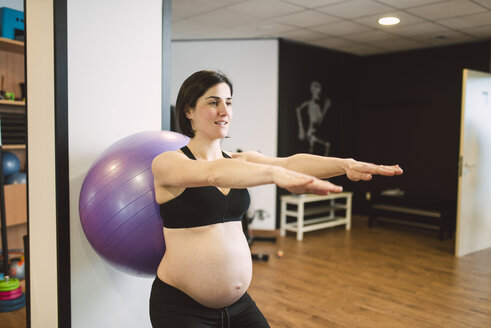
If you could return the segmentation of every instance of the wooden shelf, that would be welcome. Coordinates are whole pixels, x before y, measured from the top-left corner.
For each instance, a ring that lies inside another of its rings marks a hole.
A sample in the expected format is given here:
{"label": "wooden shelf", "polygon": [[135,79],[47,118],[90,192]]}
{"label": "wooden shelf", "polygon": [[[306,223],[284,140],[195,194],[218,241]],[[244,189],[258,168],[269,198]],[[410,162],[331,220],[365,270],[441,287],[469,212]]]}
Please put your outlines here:
{"label": "wooden shelf", "polygon": [[24,42],[15,40],[8,39],[6,38],[0,37],[0,50],[3,51],[11,52],[13,53],[24,54]]}
{"label": "wooden shelf", "polygon": [[21,101],[9,100],[0,99],[0,105],[17,106],[25,106],[25,101]]}
{"label": "wooden shelf", "polygon": [[26,145],[24,144],[12,145],[14,144],[5,144],[7,145],[2,145],[2,149],[5,150],[21,150],[26,149]]}
{"label": "wooden shelf", "polygon": [[0,113],[13,114],[24,114],[25,112],[26,107],[25,105],[25,101],[20,101],[4,100],[0,100]]}

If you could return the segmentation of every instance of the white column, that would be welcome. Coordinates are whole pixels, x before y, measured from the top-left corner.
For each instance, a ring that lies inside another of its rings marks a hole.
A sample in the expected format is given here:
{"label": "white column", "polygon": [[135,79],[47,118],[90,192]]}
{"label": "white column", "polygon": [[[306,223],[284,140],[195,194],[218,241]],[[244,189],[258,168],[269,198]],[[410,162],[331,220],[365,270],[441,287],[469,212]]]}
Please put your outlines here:
{"label": "white column", "polygon": [[53,0],[26,0],[26,32],[27,76],[28,144],[29,218],[30,264],[31,328],[58,328],[57,269],[56,222],[55,169],[54,98],[54,57],[53,34]]}

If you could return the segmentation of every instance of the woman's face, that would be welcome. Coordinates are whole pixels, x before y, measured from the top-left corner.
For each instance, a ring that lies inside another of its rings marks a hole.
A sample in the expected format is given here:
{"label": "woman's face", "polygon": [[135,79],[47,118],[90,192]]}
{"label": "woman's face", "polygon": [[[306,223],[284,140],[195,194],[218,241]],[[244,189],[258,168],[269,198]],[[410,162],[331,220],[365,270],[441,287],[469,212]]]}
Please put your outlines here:
{"label": "woman's face", "polygon": [[195,108],[191,108],[186,114],[186,117],[191,120],[191,124],[196,136],[206,137],[210,139],[221,139],[228,135],[228,128],[232,118],[232,99],[229,86],[225,83],[220,83],[206,90],[206,93],[197,100]]}

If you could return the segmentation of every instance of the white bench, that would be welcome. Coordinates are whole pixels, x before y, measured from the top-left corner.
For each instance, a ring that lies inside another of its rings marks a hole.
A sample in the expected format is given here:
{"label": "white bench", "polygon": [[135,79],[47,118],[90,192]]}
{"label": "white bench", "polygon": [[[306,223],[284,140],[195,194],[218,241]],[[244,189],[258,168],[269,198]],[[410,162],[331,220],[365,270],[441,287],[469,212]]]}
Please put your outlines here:
{"label": "white bench", "polygon": [[[285,236],[286,231],[292,231],[297,233],[297,240],[303,240],[303,234],[307,232],[327,228],[340,225],[345,225],[347,230],[351,230],[351,216],[352,192],[344,192],[340,193],[333,193],[325,196],[308,194],[295,196],[291,195],[281,196],[280,232],[281,236]],[[293,222],[287,223],[287,217],[293,217],[297,219]],[[292,205],[296,206],[296,211],[288,209],[288,205]],[[336,215],[340,210],[344,211],[344,216],[338,216]],[[344,202],[340,202],[336,200],[344,200]]]}

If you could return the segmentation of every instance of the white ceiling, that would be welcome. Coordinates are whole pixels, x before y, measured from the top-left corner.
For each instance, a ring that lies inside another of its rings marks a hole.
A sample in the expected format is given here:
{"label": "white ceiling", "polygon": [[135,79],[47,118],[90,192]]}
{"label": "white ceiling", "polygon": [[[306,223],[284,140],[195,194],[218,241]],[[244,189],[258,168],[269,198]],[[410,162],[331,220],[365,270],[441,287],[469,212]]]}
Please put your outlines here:
{"label": "white ceiling", "polygon": [[[172,0],[172,40],[264,38],[284,38],[359,55],[382,53],[491,39],[491,0],[261,0]],[[382,26],[377,23],[378,18],[389,15],[399,17],[402,21],[396,26]]]}

